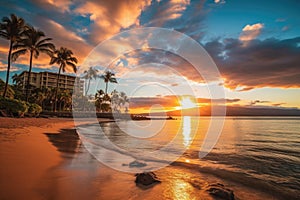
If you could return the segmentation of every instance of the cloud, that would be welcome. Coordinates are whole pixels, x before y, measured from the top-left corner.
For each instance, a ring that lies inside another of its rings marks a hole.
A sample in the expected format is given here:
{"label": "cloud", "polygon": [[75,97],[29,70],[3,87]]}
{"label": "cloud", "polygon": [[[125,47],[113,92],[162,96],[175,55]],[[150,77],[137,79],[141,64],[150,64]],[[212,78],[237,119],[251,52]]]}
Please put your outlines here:
{"label": "cloud", "polygon": [[[1,61],[0,62],[0,72],[7,71],[7,64]],[[10,72],[12,72],[20,70],[19,68],[13,65],[12,65],[10,69]]]}
{"label": "cloud", "polygon": [[68,12],[70,11],[69,7],[71,6],[72,2],[72,0],[32,0],[30,1],[42,8],[46,10],[54,11],[59,12]]}
{"label": "cloud", "polygon": [[89,16],[90,20],[93,21],[92,30],[90,38],[95,44],[117,33],[121,30],[129,27],[134,25],[139,26],[139,22],[138,18],[145,7],[150,5],[151,1],[149,0],[140,1],[140,2],[130,0],[118,1],[120,0],[104,1],[93,1],[87,1],[76,7],[75,12],[84,16]]}
{"label": "cloud", "polygon": [[259,104],[270,103],[270,101],[266,101],[256,100],[255,101],[251,101],[250,103],[251,107],[253,105]]}
{"label": "cloud", "polygon": [[193,39],[198,40],[204,35],[204,26],[203,22],[205,18],[206,12],[204,8],[205,0],[195,1],[186,1],[182,0],[170,1],[163,0],[158,2],[152,1],[152,4],[145,9],[142,13],[140,17],[140,23],[142,26],[153,27],[161,27],[173,29],[186,34],[193,38]]}
{"label": "cloud", "polygon": [[165,1],[153,2],[146,12],[144,13],[143,17],[145,17],[147,21],[145,21],[144,25],[149,26],[156,26],[160,27],[164,25],[166,21],[173,20],[179,18],[183,15],[183,13],[187,8],[189,6],[190,2],[189,0],[173,0],[169,1]]}
{"label": "cloud", "polygon": [[279,22],[284,22],[288,19],[284,18],[278,18],[274,21]]}
{"label": "cloud", "polygon": [[[82,62],[91,50],[92,46],[87,43],[86,40],[76,34],[76,33],[69,30],[65,27],[59,23],[53,20],[43,17],[38,17],[33,20],[34,25],[40,29],[45,32],[47,37],[53,38],[52,42],[55,44],[56,48],[60,48],[62,46],[72,50],[74,54],[75,58],[76,56],[79,61],[78,65]],[[50,64],[49,63],[49,57],[44,55],[43,55],[38,58],[40,59],[35,60],[35,64],[46,65]]]}
{"label": "cloud", "polygon": [[252,25],[247,25],[242,29],[242,33],[240,35],[239,39],[242,41],[248,41],[252,40],[256,38],[260,35],[262,28],[263,30],[264,24],[260,23],[257,23]]}
{"label": "cloud", "polygon": [[284,31],[286,31],[290,29],[290,27],[288,26],[283,26],[281,30]]}
{"label": "cloud", "polygon": [[[139,66],[143,66],[134,70],[139,71],[145,74],[148,73],[153,73],[157,76],[165,77],[174,75],[188,79],[191,81],[204,82],[204,80],[201,75],[194,66],[193,66],[187,61],[181,57],[177,55],[167,51],[156,49],[149,50],[136,50],[124,55],[122,59],[127,61],[127,69],[134,68]],[[117,70],[119,70],[121,66],[117,66],[120,60],[116,60],[114,65],[116,66]]]}
{"label": "cloud", "polygon": [[224,0],[214,0],[214,3],[219,4],[223,4],[227,2]]}
{"label": "cloud", "polygon": [[[208,43],[205,46],[206,50],[211,54],[218,67],[224,80],[225,86],[231,89],[242,91],[265,87],[290,88],[300,88],[300,47],[296,45],[300,42],[300,37],[282,40],[272,38],[261,41],[259,40],[252,40],[246,47],[239,39],[225,39],[221,41],[216,40]],[[221,55],[222,51],[226,53],[226,57]]]}
{"label": "cloud", "polygon": [[282,103],[284,102],[280,103],[273,103],[272,106],[279,107],[287,103]]}

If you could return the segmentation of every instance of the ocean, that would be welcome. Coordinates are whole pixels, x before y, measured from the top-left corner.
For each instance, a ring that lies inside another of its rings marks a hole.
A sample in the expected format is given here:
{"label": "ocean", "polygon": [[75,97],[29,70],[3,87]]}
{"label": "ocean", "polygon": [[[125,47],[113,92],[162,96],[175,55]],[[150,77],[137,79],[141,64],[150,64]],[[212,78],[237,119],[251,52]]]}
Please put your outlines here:
{"label": "ocean", "polygon": [[[199,158],[199,152],[204,142],[210,124],[213,119],[209,117],[192,117],[186,116],[171,120],[133,121],[120,121],[101,124],[101,128],[98,124],[78,128],[78,133],[86,148],[101,162],[115,169],[127,172],[154,171],[169,165],[182,166],[194,170],[211,174],[225,180],[238,183],[248,187],[258,189],[271,194],[276,193],[279,199],[300,199],[300,117],[226,117],[220,136],[212,150],[203,158]],[[208,134],[218,134],[212,131]]]}

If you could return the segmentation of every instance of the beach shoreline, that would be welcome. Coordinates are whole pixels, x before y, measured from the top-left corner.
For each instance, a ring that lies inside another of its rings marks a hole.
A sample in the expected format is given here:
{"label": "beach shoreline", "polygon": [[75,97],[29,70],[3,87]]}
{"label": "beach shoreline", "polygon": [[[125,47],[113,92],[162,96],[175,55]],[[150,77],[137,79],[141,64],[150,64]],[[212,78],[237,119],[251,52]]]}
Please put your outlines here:
{"label": "beach shoreline", "polygon": [[[109,168],[100,163],[92,156],[86,150],[81,143],[75,129],[73,119],[61,118],[52,118],[48,119],[36,118],[1,118],[0,133],[0,155],[1,159],[0,174],[0,195],[1,199],[40,199],[80,199],[84,198],[91,199],[120,199],[125,197],[131,199],[215,199],[207,193],[207,188],[212,184],[220,183],[234,192],[236,199],[266,199],[275,197],[247,187],[215,177],[208,173],[201,172],[195,168],[190,168],[175,163],[169,166],[155,172],[162,182],[147,190],[137,187],[134,182],[135,178],[134,174],[120,172]],[[87,119],[82,119],[82,124],[89,123]],[[100,122],[109,122],[109,119],[100,119]]]}

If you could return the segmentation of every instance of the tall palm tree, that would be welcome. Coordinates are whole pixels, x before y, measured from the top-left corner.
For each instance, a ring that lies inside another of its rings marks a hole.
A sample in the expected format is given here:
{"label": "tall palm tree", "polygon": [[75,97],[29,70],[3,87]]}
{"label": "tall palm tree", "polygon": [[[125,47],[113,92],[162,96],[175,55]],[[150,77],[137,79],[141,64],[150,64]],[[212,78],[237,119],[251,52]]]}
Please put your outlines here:
{"label": "tall palm tree", "polygon": [[18,42],[14,45],[13,44],[13,49],[17,49],[16,50],[12,55],[12,61],[16,60],[19,56],[24,54],[28,52],[30,53],[29,69],[26,86],[26,101],[28,101],[28,97],[32,67],[33,55],[36,59],[39,57],[40,53],[44,53],[50,56],[51,56],[55,48],[54,44],[51,43],[52,38],[44,38],[45,36],[44,32],[35,29],[35,28],[31,26],[27,26],[24,32],[24,37]]}
{"label": "tall palm tree", "polygon": [[85,95],[86,97],[89,90],[90,86],[90,81],[93,79],[95,79],[99,77],[97,73],[98,73],[98,70],[92,67],[88,68],[90,69],[84,71],[84,75],[83,78],[87,80],[88,80],[88,83],[85,91]]}
{"label": "tall palm tree", "polygon": [[59,66],[59,71],[57,77],[57,81],[54,102],[55,102],[54,111],[56,111],[57,101],[57,95],[59,86],[59,82],[61,71],[61,69],[64,73],[66,70],[67,66],[70,66],[76,74],[77,69],[76,65],[78,61],[76,57],[73,56],[73,52],[70,50],[64,47],[60,47],[60,49],[59,50],[55,50],[52,56],[50,63],[51,65],[56,64],[60,65]]}
{"label": "tall palm tree", "polygon": [[108,94],[107,92],[108,88],[108,84],[109,82],[113,83],[117,83],[117,81],[115,77],[115,74],[113,72],[109,71],[105,71],[105,73],[99,77],[103,79],[106,85],[105,89],[105,93]]}
{"label": "tall palm tree", "polygon": [[3,97],[5,97],[7,92],[8,83],[10,70],[11,64],[11,55],[13,46],[20,38],[22,34],[24,29],[25,23],[24,19],[17,16],[13,14],[11,14],[10,17],[3,17],[2,21],[0,24],[0,37],[4,38],[10,41],[9,46],[9,50],[7,60],[7,67],[6,80],[3,95]]}

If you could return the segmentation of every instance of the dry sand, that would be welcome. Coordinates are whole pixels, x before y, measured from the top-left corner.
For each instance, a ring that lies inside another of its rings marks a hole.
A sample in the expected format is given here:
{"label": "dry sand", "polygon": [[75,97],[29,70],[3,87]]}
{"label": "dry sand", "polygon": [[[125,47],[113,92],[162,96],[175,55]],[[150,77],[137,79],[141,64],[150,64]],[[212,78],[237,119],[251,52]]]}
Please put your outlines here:
{"label": "dry sand", "polygon": [[[74,124],[72,119],[43,119],[25,118],[21,119],[9,118],[0,118],[0,199],[113,199],[214,199],[205,191],[205,187],[210,183],[223,181],[205,174],[200,174],[199,171],[191,170],[181,166],[170,166],[155,172],[163,183],[146,190],[140,188],[135,185],[135,175],[116,171],[102,165],[83,148],[74,128]],[[231,183],[225,184],[235,191],[235,194],[242,199],[268,199],[268,197],[256,192]],[[89,123],[85,119],[81,123]]]}

